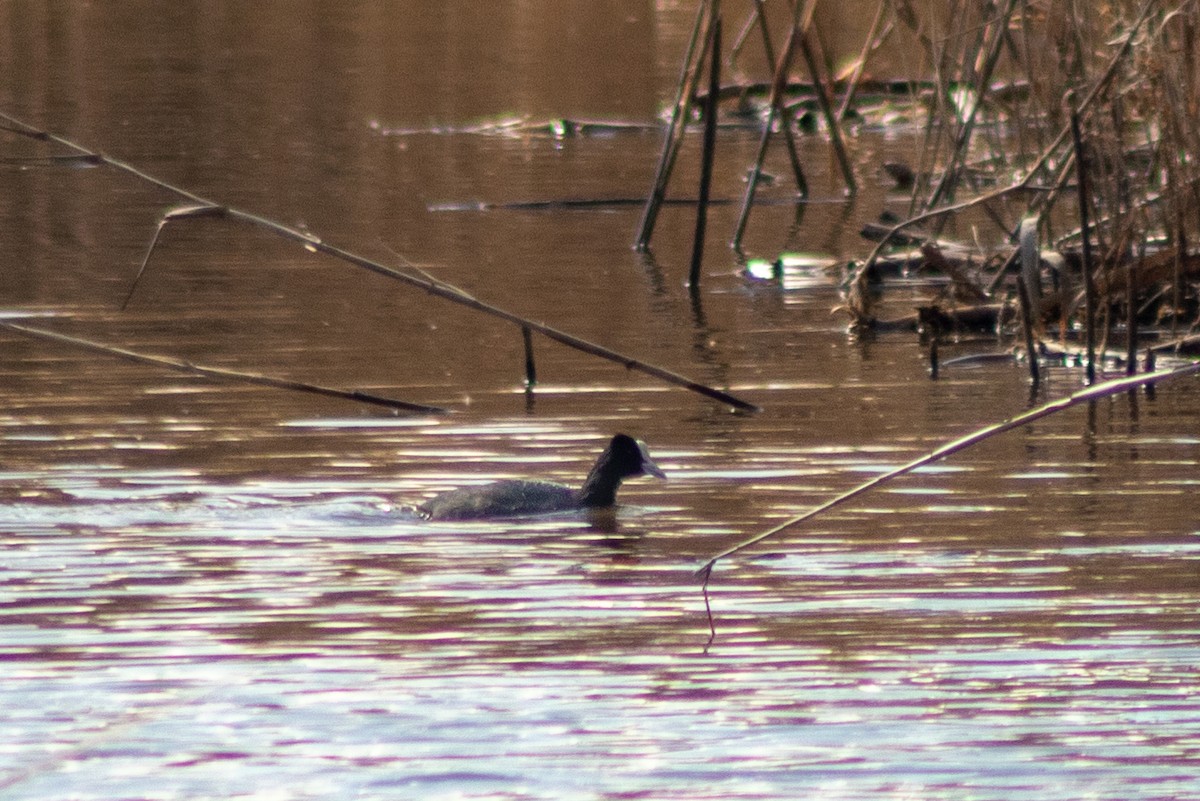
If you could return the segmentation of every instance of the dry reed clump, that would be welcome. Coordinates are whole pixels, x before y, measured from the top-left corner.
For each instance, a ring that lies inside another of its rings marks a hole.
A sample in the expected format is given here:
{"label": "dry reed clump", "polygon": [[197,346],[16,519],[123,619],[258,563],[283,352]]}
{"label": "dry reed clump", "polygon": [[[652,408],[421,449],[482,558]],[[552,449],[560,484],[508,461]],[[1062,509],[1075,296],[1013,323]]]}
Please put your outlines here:
{"label": "dry reed clump", "polygon": [[[953,271],[956,301],[936,300],[934,306],[961,306],[962,298],[976,295],[979,304],[1016,296],[1019,258],[1015,247],[1022,221],[1033,221],[1041,258],[1024,270],[1036,335],[1067,348],[1084,336],[1102,355],[1110,338],[1124,345],[1126,363],[1131,366],[1138,342],[1155,335],[1160,348],[1194,345],[1200,317],[1200,183],[1200,87],[1197,75],[1197,34],[1200,0],[1091,3],[1008,0],[985,3],[958,0],[946,7],[891,0],[892,13],[916,45],[929,113],[914,167],[908,216],[879,232],[880,245],[849,277],[847,305],[861,326],[877,323],[870,282],[885,254],[893,253],[900,238],[926,244],[924,264],[945,272],[947,252],[957,248],[945,235],[959,221],[975,225],[972,245],[957,247],[977,254],[990,226],[997,247],[981,259],[990,269]],[[968,274],[975,286],[965,291],[961,285]]]}
{"label": "dry reed clump", "polygon": [[[1082,334],[1088,343],[1088,372],[1113,331],[1127,341],[1126,365],[1132,369],[1140,324],[1154,323],[1154,335],[1170,337],[1154,349],[1183,350],[1200,324],[1200,249],[1188,246],[1200,236],[1200,126],[1196,39],[1199,0],[1180,2],[1090,3],[1085,0],[995,0],[989,4],[962,0],[920,8],[908,0],[882,0],[918,44],[924,70],[913,86],[932,86],[921,98],[929,111],[917,167],[896,172],[912,179],[909,214],[863,232],[880,242],[867,260],[854,268],[847,289],[847,304],[862,326],[872,325],[887,265],[933,269],[948,279],[937,301],[914,318],[935,331],[973,323],[1004,327],[1019,319],[1036,384],[1036,365],[1053,331],[1063,348]],[[707,589],[717,563],[853,500],[898,477],[1062,410],[1200,372],[1200,360],[1155,372],[1107,380],[978,429],[719,552],[701,567],[712,643],[717,635]],[[992,226],[1006,245],[986,254],[979,269],[980,236],[969,245],[948,238],[946,231],[955,223]],[[995,300],[1020,295],[1020,314]]]}

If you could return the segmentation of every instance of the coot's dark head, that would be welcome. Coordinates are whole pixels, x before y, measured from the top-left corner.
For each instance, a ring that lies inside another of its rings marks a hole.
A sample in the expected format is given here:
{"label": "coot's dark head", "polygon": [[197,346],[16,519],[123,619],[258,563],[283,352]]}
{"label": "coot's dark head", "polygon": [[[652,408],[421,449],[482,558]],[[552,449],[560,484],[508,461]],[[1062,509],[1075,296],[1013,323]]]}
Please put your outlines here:
{"label": "coot's dark head", "polygon": [[665,479],[663,471],[653,462],[644,443],[626,434],[618,433],[611,440],[605,451],[599,458],[597,466],[608,462],[621,478],[649,475]]}
{"label": "coot's dark head", "polygon": [[589,473],[578,493],[578,504],[585,507],[605,507],[614,505],[618,487],[624,478],[648,475],[665,478],[665,474],[651,459],[644,443],[620,432],[614,436]]}

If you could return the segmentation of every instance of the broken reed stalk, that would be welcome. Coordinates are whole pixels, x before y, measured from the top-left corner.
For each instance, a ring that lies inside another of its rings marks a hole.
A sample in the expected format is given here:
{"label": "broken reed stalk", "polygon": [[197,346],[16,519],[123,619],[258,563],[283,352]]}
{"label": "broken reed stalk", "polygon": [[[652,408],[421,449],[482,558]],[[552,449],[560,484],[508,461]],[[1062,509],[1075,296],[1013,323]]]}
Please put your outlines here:
{"label": "broken reed stalk", "polygon": [[636,250],[643,251],[648,249],[656,222],[659,209],[662,204],[690,113],[692,100],[703,54],[697,55],[697,47],[709,39],[708,26],[712,24],[709,8],[713,0],[705,0],[698,5],[696,18],[686,51],[678,86],[678,90],[662,148],[653,186],[644,208],[634,246]]}
{"label": "broken reed stalk", "polygon": [[714,158],[720,86],[720,69],[722,30],[722,20],[719,10],[719,0],[713,0],[711,8],[715,18],[711,24],[709,80],[709,89],[704,108],[704,125],[702,158],[698,205],[689,278],[689,284],[694,289],[699,287]]}
{"label": "broken reed stalk", "polygon": [[219,380],[260,385],[281,389],[304,392],[371,404],[399,410],[431,414],[448,414],[448,409],[388,398],[355,390],[344,390],[258,374],[204,366],[178,359],[141,353],[47,330],[0,320],[0,328],[27,337],[55,342],[137,363],[147,364]]}
{"label": "broken reed stalk", "polygon": [[1077,178],[1078,204],[1081,229],[1082,272],[1085,290],[1085,336],[1086,358],[1086,380],[1089,385],[1095,383],[1096,373],[1095,357],[1096,353],[1096,318],[1097,294],[1092,267],[1091,241],[1089,213],[1090,197],[1088,186],[1088,162],[1081,133],[1079,112],[1074,107],[1073,96],[1068,99],[1071,106],[1071,128]]}
{"label": "broken reed stalk", "polygon": [[138,278],[144,273],[163,225],[169,220],[208,217],[227,218],[265,229],[281,237],[298,243],[308,250],[321,253],[348,264],[421,289],[430,294],[533,331],[573,349],[609,361],[729,405],[738,410],[755,412],[761,410],[755,404],[660,367],[653,365],[481,301],[459,288],[425,274],[415,275],[393,268],[325,242],[316,236],[261,216],[218,204],[147,174],[122,161],[90,151],[64,138],[35,128],[0,111],[0,118],[25,128],[20,133],[46,141],[54,142],[91,156],[108,165],[191,201],[193,205],[166,213],[139,270]]}
{"label": "broken reed stalk", "polygon": [[[789,115],[785,115],[781,126],[784,133],[797,190],[797,194],[802,198],[807,198],[809,193],[806,176],[798,154],[792,122]],[[766,0],[755,0],[755,6],[754,15],[757,19],[763,42],[764,55],[767,63],[772,65],[776,63],[776,57],[763,5]]]}
{"label": "broken reed stalk", "polygon": [[818,105],[825,120],[827,129],[846,187],[847,193],[853,196],[857,191],[857,186],[852,167],[845,145],[840,125],[836,117],[824,78],[824,73],[809,41],[807,29],[802,29],[799,34],[798,44],[810,75]]}
{"label": "broken reed stalk", "polygon": [[784,531],[849,502],[887,482],[955,454],[994,437],[1081,404],[1173,379],[1200,373],[1200,361],[1175,368],[1116,379],[1093,385],[1063,398],[1052,401],[1003,421],[986,426],[945,444],[926,454],[902,466],[877,476],[801,514],[727,548],[711,558],[695,572],[703,579],[705,590],[717,563]]}
{"label": "broken reed stalk", "polygon": [[739,215],[731,241],[731,246],[739,250],[761,174],[767,149],[777,115],[781,114],[783,103],[783,93],[786,86],[788,72],[799,34],[799,26],[794,21],[776,67],[770,93],[768,113],[761,133],[759,146],[754,164],[748,175],[747,185]]}

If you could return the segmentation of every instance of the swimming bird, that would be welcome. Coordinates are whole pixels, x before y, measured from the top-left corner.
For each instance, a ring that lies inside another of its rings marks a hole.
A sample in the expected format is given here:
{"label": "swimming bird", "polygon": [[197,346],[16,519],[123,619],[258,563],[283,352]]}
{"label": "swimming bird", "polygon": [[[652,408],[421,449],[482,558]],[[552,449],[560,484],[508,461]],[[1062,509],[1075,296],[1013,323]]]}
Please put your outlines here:
{"label": "swimming bird", "polygon": [[600,455],[579,490],[552,481],[512,479],[447,491],[434,497],[417,507],[418,514],[429,520],[460,520],[514,517],[570,510],[610,507],[615,504],[616,491],[624,478],[648,475],[665,478],[665,474],[652,460],[644,443],[625,434],[617,433]]}

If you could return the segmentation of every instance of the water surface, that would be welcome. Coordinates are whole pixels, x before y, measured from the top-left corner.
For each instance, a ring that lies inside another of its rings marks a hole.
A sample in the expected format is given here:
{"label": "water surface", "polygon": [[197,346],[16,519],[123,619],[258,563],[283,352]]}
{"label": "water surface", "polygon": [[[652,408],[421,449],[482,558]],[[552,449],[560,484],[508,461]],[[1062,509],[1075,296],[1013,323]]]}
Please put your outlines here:
{"label": "water surface", "polygon": [[[565,139],[445,131],[491,121],[565,117],[653,122],[672,92],[693,9],[672,3],[513,2],[484,18],[471,3],[362,3],[335,12],[320,3],[7,5],[1,9],[0,107],[204,195],[317,233],[326,240],[392,264],[403,258],[487,301],[738,394],[765,408],[751,416],[538,339],[539,386],[525,393],[520,331],[225,221],[173,224],[127,311],[118,310],[157,220],[177,199],[115,171],[5,162],[0,169],[3,308],[54,312],[30,324],[206,364],[376,392],[453,409],[447,417],[399,415],[330,399],[208,381],[4,334],[0,386],[0,794],[7,798],[755,798],[1198,799],[1200,535],[1196,512],[1200,403],[1193,380],[1058,415],[924,470],[718,566],[711,586],[715,641],[694,570],[712,554],[973,428],[1027,408],[1028,386],[1014,364],[950,368],[934,383],[913,335],[848,338],[832,282],[749,280],[725,245],[737,207],[714,208],[700,301],[686,291],[691,209],[665,209],[649,257],[631,252],[638,208],[442,211],[440,205],[640,196],[649,185],[661,140],[654,130]],[[642,436],[670,479],[630,481],[615,513],[473,524],[422,524],[402,508],[447,487],[522,474],[576,482],[614,430]],[[746,243],[749,257],[797,249],[846,260],[865,252],[856,230],[890,201],[873,164],[916,145],[915,136],[862,129],[851,134],[864,192],[845,201],[820,138],[802,142],[818,203],[756,209]],[[757,142],[754,132],[723,131],[715,194],[735,198]],[[688,141],[677,177],[680,196],[694,193],[697,142]],[[1051,370],[1042,398],[1078,389],[1077,371]],[[43,144],[5,135],[6,159],[47,155]],[[942,349],[949,355],[997,350],[982,337]]]}

